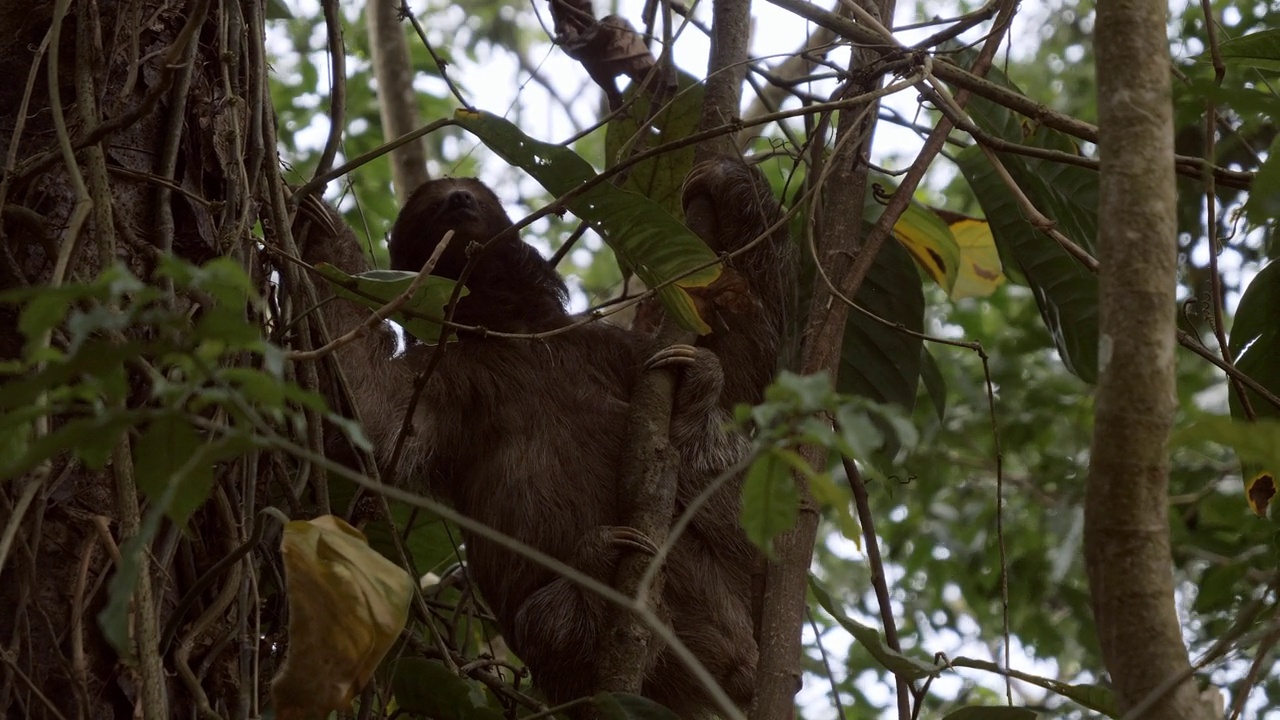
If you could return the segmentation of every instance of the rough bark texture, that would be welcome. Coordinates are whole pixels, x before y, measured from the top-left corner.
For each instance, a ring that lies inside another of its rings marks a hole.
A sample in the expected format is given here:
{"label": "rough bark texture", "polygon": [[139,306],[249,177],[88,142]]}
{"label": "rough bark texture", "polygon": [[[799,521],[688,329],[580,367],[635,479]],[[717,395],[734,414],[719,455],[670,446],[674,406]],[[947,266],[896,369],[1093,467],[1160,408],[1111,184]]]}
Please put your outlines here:
{"label": "rough bark texture", "polygon": [[1098,6],[1096,40],[1101,178],[1099,221],[1100,299],[1100,373],[1085,514],[1086,563],[1101,648],[1122,710],[1132,708],[1157,690],[1162,694],[1140,717],[1174,719],[1211,717],[1190,678],[1169,688],[1160,685],[1190,670],[1175,606],[1168,518],[1168,455],[1166,443],[1176,407],[1174,355],[1175,331],[1176,235],[1172,111],[1166,19],[1169,7],[1161,0],[1103,0]]}
{"label": "rough bark texture", "polygon": [[[0,152],[9,153],[11,137],[18,139],[12,165],[6,158],[0,196],[0,289],[88,281],[109,263],[122,263],[139,278],[164,286],[153,274],[164,254],[198,264],[224,254],[239,258],[257,282],[263,280],[251,228],[257,217],[253,183],[262,172],[265,69],[256,3],[165,2],[160,0],[72,0],[60,25],[60,39],[37,54],[53,25],[55,2],[0,1]],[[235,613],[219,614],[199,632],[182,625],[176,638],[196,660],[197,674],[191,685],[181,682],[170,657],[157,644],[155,629],[172,620],[175,601],[237,542],[237,528],[219,524],[212,510],[198,512],[188,533],[166,532],[139,557],[151,576],[134,596],[130,626],[138,660],[123,660],[106,644],[95,617],[107,601],[107,584],[117,565],[112,556],[138,529],[138,508],[128,436],[123,437],[106,469],[93,471],[66,454],[52,458],[44,470],[0,486],[0,528],[16,523],[15,547],[0,571],[0,644],[5,655],[0,683],[0,715],[7,717],[156,718],[194,715],[193,688],[224,717],[246,717],[252,685],[267,683],[273,664],[267,652],[256,678],[236,659],[255,656],[259,645],[245,624],[236,629]],[[0,360],[18,357],[22,343],[13,306],[0,308]],[[77,202],[75,174],[88,186],[94,210],[78,231],[71,221]],[[59,148],[59,131],[51,118],[57,109],[67,118],[66,139],[76,150],[74,175]],[[147,406],[151,387],[137,374],[129,398],[130,408]],[[20,513],[19,493],[36,484],[35,500]],[[196,598],[187,623],[208,608],[207,598]],[[172,308],[191,307],[190,297],[165,298]],[[254,483],[228,483],[233,486],[253,495]],[[60,252],[65,257],[65,272],[54,270]],[[49,424],[55,431],[67,418],[54,417]],[[223,466],[220,479],[232,478],[235,471]]]}

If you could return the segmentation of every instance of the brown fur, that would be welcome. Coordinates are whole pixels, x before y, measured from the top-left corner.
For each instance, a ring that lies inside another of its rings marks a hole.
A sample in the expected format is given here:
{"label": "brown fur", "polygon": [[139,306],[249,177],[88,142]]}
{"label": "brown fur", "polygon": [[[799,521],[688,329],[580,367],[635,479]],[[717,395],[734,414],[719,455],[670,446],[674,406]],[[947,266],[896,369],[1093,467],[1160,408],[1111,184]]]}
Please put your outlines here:
{"label": "brown fur", "polygon": [[[397,479],[449,501],[457,510],[608,583],[619,553],[608,532],[621,522],[623,502],[616,489],[624,443],[630,391],[654,347],[648,334],[593,322],[543,340],[510,340],[469,333],[448,346],[418,405]],[[496,236],[475,261],[455,321],[508,332],[536,332],[564,326],[574,319],[564,310],[565,286],[553,267],[508,229],[511,223],[493,193],[477,180],[430,181],[412,194],[395,225],[390,243],[393,268],[417,270],[449,228],[456,236],[434,269],[437,275],[458,279],[470,255]],[[774,371],[786,326],[791,267],[787,237],[781,230],[732,263],[748,282],[757,303],[718,313],[694,365],[683,372],[672,420],[672,441],[680,456],[677,513],[681,513],[708,482],[747,454],[748,439],[722,429],[733,404],[758,401]],[[675,546],[667,562],[663,601],[675,631],[738,704],[750,703],[757,654],[752,579],[761,557],[738,525],[740,485],[731,481],[709,501]],[[595,646],[604,614],[605,601],[495,543],[466,534],[469,570],[513,648],[533,671],[536,682],[556,704],[593,692]],[[414,378],[437,348],[413,342],[405,354],[392,359],[394,339],[387,331],[337,351],[367,431],[385,462],[404,414]],[[684,191],[694,227],[717,250],[731,250],[752,239],[777,216],[777,206],[759,172],[727,159],[697,167]],[[674,656],[665,650],[653,659],[643,692],[684,716],[705,714],[710,700]],[[309,262],[328,261],[352,273],[368,269],[354,236],[311,243],[304,254]],[[330,333],[344,333],[367,315],[350,303],[333,302],[323,306]]]}

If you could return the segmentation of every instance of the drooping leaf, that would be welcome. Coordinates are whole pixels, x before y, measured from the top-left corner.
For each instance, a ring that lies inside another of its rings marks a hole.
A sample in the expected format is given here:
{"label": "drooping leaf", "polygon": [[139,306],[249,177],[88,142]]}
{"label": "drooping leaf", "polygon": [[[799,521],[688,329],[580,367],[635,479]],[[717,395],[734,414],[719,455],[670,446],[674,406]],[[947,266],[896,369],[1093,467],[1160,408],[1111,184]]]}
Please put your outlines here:
{"label": "drooping leaf", "polygon": [[[1050,238],[1027,222],[1013,197],[977,147],[966,149],[957,155],[958,163],[981,205],[1005,265],[1014,265],[1032,289],[1041,315],[1067,368],[1086,382],[1096,382],[1098,325],[1097,278]],[[1067,166],[1001,155],[1007,170],[1041,210],[1059,221],[1058,229],[1084,247],[1091,247],[1096,228],[1096,211],[1065,197],[1074,193],[1091,194],[1096,199],[1096,179],[1090,180]],[[1062,217],[1076,217],[1074,233]],[[1071,183],[1061,175],[1074,175]]]}
{"label": "drooping leaf", "polygon": [[407,622],[414,580],[401,568],[371,549],[360,532],[335,516],[323,516],[310,521],[294,521],[286,524],[281,543],[286,572],[289,610],[289,645],[284,666],[272,681],[271,692],[277,714],[292,712],[321,715],[349,708],[352,699],[366,683]]}
{"label": "drooping leaf", "polygon": [[[719,276],[721,268],[709,247],[661,206],[640,194],[601,182],[566,202],[569,210],[598,230],[625,266],[631,268],[649,288],[662,287],[657,293],[667,312],[685,328],[705,334],[711,329],[698,315],[693,300],[685,289],[706,287]],[[512,123],[491,114],[459,110],[455,116],[456,123],[474,134],[508,163],[522,168],[551,193],[562,196],[597,177],[590,164],[568,148],[535,140],[525,135]]]}
{"label": "drooping leaf", "polygon": [[893,650],[887,646],[878,631],[849,617],[817,580],[811,576],[809,580],[809,587],[818,603],[828,614],[853,635],[860,647],[868,652],[881,666],[908,681],[924,678],[941,672],[944,668]]}
{"label": "drooping leaf", "polygon": [[[1067,368],[1086,382],[1096,383],[1098,332],[1097,278],[1054,240],[1030,224],[1012,194],[976,145],[960,152],[956,160],[985,214],[1004,266],[1022,276],[1033,291],[1041,315]],[[1093,252],[1097,229],[1098,176],[1094,172],[1071,165],[1004,153],[998,155],[1006,170],[1033,205],[1054,222],[1057,230],[1086,251]],[[1072,137],[1034,123],[996,103],[975,95],[966,108],[979,128],[1006,141],[1074,154],[1080,153]],[[986,79],[1016,91],[1021,92],[998,68],[991,68]]]}
{"label": "drooping leaf", "polygon": [[[1275,394],[1280,395],[1280,262],[1271,262],[1252,279],[1241,298],[1229,336],[1228,345],[1235,359],[1235,368]],[[1280,457],[1269,459],[1239,452],[1247,502],[1255,514],[1263,517],[1276,493],[1276,479],[1280,470]],[[1250,408],[1258,418],[1280,419],[1280,409],[1252,390],[1245,389]],[[1228,395],[1232,418],[1242,422],[1249,418],[1238,393],[1233,389]]]}

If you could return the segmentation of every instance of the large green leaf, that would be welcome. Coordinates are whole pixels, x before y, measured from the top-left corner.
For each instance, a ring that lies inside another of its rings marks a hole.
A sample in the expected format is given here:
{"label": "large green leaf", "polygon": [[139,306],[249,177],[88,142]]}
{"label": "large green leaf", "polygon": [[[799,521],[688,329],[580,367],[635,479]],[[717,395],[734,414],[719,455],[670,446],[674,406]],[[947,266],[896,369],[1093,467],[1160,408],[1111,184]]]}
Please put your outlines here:
{"label": "large green leaf", "polygon": [[[1219,48],[1221,56],[1228,65],[1236,65],[1264,70],[1280,71],[1280,29],[1270,29],[1223,41]],[[1207,53],[1203,60],[1208,60]]]}
{"label": "large green leaf", "polygon": [[[637,97],[624,113],[609,122],[605,136],[606,166],[611,167],[637,153],[668,142],[686,137],[696,131],[704,96],[704,86],[687,73],[678,72],[678,93],[654,115],[642,134],[636,118],[647,118],[651,110],[651,100],[646,96]],[[621,187],[638,193],[660,205],[676,218],[683,218],[681,189],[694,161],[694,144],[685,146],[641,161],[629,168]],[[627,90],[626,97],[631,98],[636,94],[634,85]]]}
{"label": "large green leaf", "polygon": [[[970,147],[958,154],[957,161],[983,209],[1006,268],[1013,266],[1033,290],[1040,313],[1067,368],[1087,382],[1096,382],[1098,325],[1097,278],[1059,245],[1028,222],[1017,203],[978,147]],[[1039,210],[1055,221],[1058,230],[1085,249],[1092,250],[1097,230],[1097,175],[1077,167],[1001,153],[1000,159],[1014,180]],[[975,97],[969,106],[974,118],[983,129],[1012,141],[1061,150],[1074,146],[1065,136],[1042,127],[1027,131],[1007,110]]]}
{"label": "large green leaf", "polygon": [[[706,334],[710,329],[698,315],[692,299],[684,289],[706,287],[720,275],[714,251],[659,204],[640,194],[602,182],[566,201],[568,209],[600,232],[624,266],[631,268],[648,287],[661,287],[658,295],[667,311],[685,328]],[[568,148],[531,139],[506,119],[488,113],[459,110],[455,116],[456,123],[474,134],[508,163],[522,168],[551,193],[562,196],[598,177],[590,164]]]}
{"label": "large green leaf", "polygon": [[[919,384],[922,341],[918,336],[910,335],[853,309],[849,315],[842,344],[842,353],[837,382],[838,391],[901,406],[909,411],[914,405]],[[854,299],[861,308],[888,322],[918,333],[923,331],[924,298],[920,277],[910,255],[899,243],[885,243]]]}

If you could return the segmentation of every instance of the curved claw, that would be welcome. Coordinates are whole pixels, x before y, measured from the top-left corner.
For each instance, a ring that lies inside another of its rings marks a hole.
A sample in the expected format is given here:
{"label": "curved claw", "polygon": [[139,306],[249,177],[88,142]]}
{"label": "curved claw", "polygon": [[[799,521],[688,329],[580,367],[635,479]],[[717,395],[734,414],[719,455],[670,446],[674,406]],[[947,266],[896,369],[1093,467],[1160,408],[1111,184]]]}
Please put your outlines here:
{"label": "curved claw", "polygon": [[698,349],[692,345],[682,344],[675,344],[658,351],[645,363],[645,370],[669,367],[690,367],[697,363]]}
{"label": "curved claw", "polygon": [[611,543],[618,547],[646,554],[652,556],[656,556],[659,550],[657,546],[648,536],[636,529],[626,526],[614,526],[609,528],[609,539]]}

